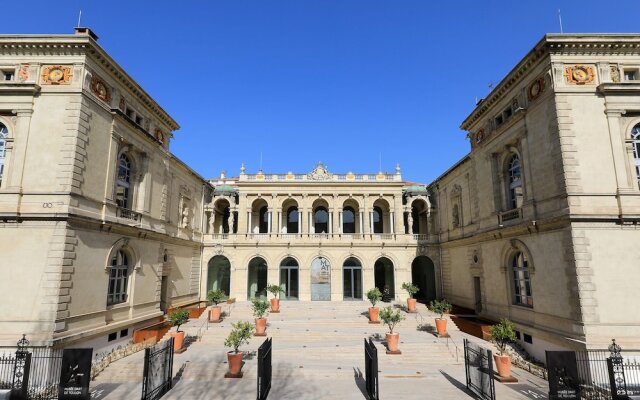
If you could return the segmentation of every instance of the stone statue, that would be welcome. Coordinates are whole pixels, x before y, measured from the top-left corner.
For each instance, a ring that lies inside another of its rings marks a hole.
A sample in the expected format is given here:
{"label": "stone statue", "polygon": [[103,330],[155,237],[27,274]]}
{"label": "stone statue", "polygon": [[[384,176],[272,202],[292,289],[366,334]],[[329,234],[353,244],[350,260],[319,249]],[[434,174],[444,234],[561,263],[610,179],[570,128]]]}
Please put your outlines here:
{"label": "stone statue", "polygon": [[212,210],[210,213],[209,221],[209,225],[208,233],[212,234],[214,233],[215,215],[215,211]]}
{"label": "stone statue", "polygon": [[228,218],[228,223],[229,233],[234,233],[234,213],[235,212],[231,211]]}
{"label": "stone statue", "polygon": [[187,228],[189,225],[189,208],[185,205],[183,205],[182,218],[182,228]]}
{"label": "stone statue", "polygon": [[456,203],[453,207],[452,214],[452,224],[454,228],[458,228],[460,224],[459,215],[459,209],[457,204]]}
{"label": "stone statue", "polygon": [[413,234],[413,219],[412,212],[409,212],[408,215],[408,232],[411,234]]}

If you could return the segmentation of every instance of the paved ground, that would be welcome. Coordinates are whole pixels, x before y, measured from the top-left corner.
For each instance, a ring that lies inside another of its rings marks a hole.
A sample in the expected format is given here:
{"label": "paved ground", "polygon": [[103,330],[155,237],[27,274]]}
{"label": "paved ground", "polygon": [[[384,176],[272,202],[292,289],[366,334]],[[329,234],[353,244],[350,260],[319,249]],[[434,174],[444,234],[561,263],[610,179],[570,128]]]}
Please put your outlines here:
{"label": "paved ground", "polygon": [[[400,355],[387,355],[383,343],[386,326],[368,324],[366,313],[369,303],[361,302],[326,303],[310,302],[281,302],[281,313],[269,315],[267,333],[273,340],[273,377],[269,399],[365,399],[363,338],[372,338],[378,349],[379,361],[380,399],[461,399],[474,397],[466,390],[462,342],[463,337],[469,337],[458,331],[453,323],[449,322],[450,339],[438,339],[433,335],[434,315],[419,303],[417,314],[404,314],[408,317],[396,329],[400,334]],[[225,379],[227,350],[222,344],[231,327],[231,323],[240,320],[252,321],[249,303],[238,303],[229,310],[229,306],[223,306],[223,310],[231,313],[222,324],[206,324],[206,313],[198,320],[192,320],[183,328],[190,336],[202,332],[201,340],[191,343],[185,353],[175,355],[174,371],[177,375],[173,389],[162,399],[256,399],[257,349],[265,338],[254,337],[244,349],[246,353],[243,379]],[[140,397],[141,387],[143,351],[111,364],[91,385],[94,399],[132,399]],[[505,385],[495,382],[497,399],[546,399],[546,382],[516,368],[513,373],[521,380],[518,385]],[[471,337],[486,346],[486,342]]]}

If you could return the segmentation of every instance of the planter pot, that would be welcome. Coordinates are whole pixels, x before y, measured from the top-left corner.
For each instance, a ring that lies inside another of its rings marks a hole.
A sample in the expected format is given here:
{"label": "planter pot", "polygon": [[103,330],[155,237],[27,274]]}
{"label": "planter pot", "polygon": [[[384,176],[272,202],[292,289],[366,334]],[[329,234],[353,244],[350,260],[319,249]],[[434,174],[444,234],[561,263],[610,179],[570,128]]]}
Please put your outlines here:
{"label": "planter pot", "polygon": [[258,318],[260,319],[255,319],[256,332],[255,333],[256,336],[264,336],[267,334],[265,333],[266,329],[267,319],[265,318]]}
{"label": "planter pot", "polygon": [[209,321],[212,322],[220,322],[221,308],[220,306],[212,306],[210,312],[209,317]]}
{"label": "planter pot", "polygon": [[408,298],[407,300],[407,304],[408,312],[411,313],[415,313],[416,311],[416,306],[417,300],[414,298]]}
{"label": "planter pot", "polygon": [[238,352],[237,354],[232,351],[227,353],[229,369],[229,374],[234,375],[239,375],[241,371],[242,367],[243,356],[243,352]]}
{"label": "planter pot", "polygon": [[377,323],[379,322],[378,318],[379,314],[379,308],[377,307],[371,307],[367,310],[369,310],[369,318],[371,323]]}
{"label": "planter pot", "polygon": [[511,361],[510,356],[506,355],[501,356],[499,355],[493,355],[497,371],[499,376],[503,378],[507,378],[511,376]]}
{"label": "planter pot", "polygon": [[280,301],[278,298],[274,298],[270,300],[271,304],[271,312],[276,313],[280,312],[279,311],[280,305]]}
{"label": "planter pot", "polygon": [[185,334],[184,330],[179,332],[173,332],[169,335],[174,338],[174,351],[178,351],[182,349],[184,342]]}
{"label": "planter pot", "polygon": [[447,320],[443,318],[436,318],[435,320],[437,332],[440,335],[445,335],[447,332]]}
{"label": "planter pot", "polygon": [[391,333],[386,333],[386,338],[388,351],[391,352],[398,352],[399,333],[389,334]]}

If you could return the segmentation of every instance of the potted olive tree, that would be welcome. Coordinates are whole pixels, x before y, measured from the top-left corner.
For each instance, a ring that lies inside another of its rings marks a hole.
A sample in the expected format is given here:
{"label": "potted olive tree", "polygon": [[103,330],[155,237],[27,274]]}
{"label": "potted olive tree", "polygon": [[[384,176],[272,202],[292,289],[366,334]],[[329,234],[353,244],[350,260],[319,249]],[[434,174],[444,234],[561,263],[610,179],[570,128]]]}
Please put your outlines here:
{"label": "potted olive tree", "polygon": [[284,293],[284,289],[279,285],[274,284],[272,285],[268,285],[266,288],[267,291],[271,293],[274,297],[274,298],[270,300],[271,304],[271,313],[279,313],[280,302],[279,295],[280,293]]}
{"label": "potted olive tree", "polygon": [[209,312],[209,322],[217,323],[221,322],[221,308],[218,304],[222,302],[225,297],[225,292],[219,288],[214,290],[209,290],[207,297],[209,301],[213,304]]}
{"label": "potted olive tree", "polygon": [[367,292],[366,295],[373,306],[368,309],[369,313],[369,323],[374,324],[379,324],[380,322],[378,319],[379,312],[379,308],[374,306],[381,300],[382,295],[380,291],[376,286]]}
{"label": "potted olive tree", "polygon": [[265,300],[256,299],[252,301],[252,305],[253,313],[256,318],[255,321],[256,329],[255,336],[266,336],[266,328],[267,320],[265,317],[268,311],[269,307],[269,303]]}
{"label": "potted olive tree", "polygon": [[493,325],[489,328],[492,340],[495,343],[499,350],[499,354],[494,354],[494,359],[499,376],[503,378],[507,378],[511,376],[511,361],[510,357],[506,352],[506,347],[508,343],[515,341],[516,337],[514,324],[508,319],[501,319],[498,324]]}
{"label": "potted olive tree", "polygon": [[174,339],[174,351],[180,351],[182,348],[184,343],[185,333],[184,331],[180,331],[179,327],[189,321],[189,314],[188,310],[179,308],[174,311],[168,316],[168,321],[171,325],[176,327],[176,332],[172,332],[171,335]]}
{"label": "potted olive tree", "polygon": [[389,327],[389,331],[386,335],[387,347],[387,354],[402,354],[398,349],[399,333],[394,333],[393,330],[398,323],[404,319],[404,317],[399,310],[395,309],[391,306],[383,308],[380,312],[380,317],[385,324]]}
{"label": "potted olive tree", "polygon": [[419,287],[409,282],[404,282],[401,287],[404,290],[409,294],[409,298],[407,300],[407,311],[410,313],[415,313],[416,311],[416,300],[413,296],[420,290]]}
{"label": "potted olive tree", "polygon": [[225,340],[224,345],[233,349],[232,351],[227,352],[227,354],[229,369],[225,377],[238,378],[243,376],[241,372],[244,353],[239,351],[240,346],[244,344],[248,344],[253,332],[253,327],[250,322],[241,321],[232,324],[232,329],[228,336]]}
{"label": "potted olive tree", "polygon": [[430,303],[432,311],[440,315],[440,317],[435,319],[436,327],[438,335],[442,336],[447,334],[447,321],[444,317],[444,313],[449,311],[451,308],[451,304],[447,300],[444,299],[440,300],[434,300]]}

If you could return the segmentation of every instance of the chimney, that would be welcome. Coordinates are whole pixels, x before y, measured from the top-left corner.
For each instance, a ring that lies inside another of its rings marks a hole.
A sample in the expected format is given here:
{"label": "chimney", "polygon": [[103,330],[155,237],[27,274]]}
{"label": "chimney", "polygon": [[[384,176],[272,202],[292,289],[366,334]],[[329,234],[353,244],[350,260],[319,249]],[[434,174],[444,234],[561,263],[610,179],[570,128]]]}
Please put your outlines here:
{"label": "chimney", "polygon": [[90,37],[96,41],[98,40],[98,37],[90,28],[86,27],[75,27],[74,30],[75,31],[75,35],[80,36],[88,36]]}

